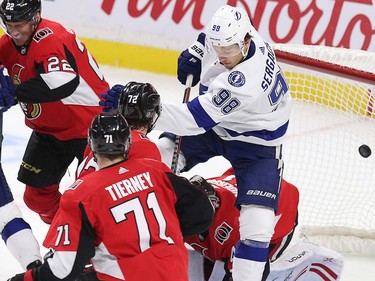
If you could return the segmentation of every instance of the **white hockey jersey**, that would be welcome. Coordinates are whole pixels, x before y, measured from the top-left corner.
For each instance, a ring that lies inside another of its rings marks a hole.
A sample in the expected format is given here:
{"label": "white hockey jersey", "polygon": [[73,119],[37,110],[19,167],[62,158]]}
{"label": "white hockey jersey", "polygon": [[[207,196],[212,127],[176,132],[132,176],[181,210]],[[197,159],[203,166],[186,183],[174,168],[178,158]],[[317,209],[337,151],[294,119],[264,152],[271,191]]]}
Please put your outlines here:
{"label": "white hockey jersey", "polygon": [[257,32],[253,32],[254,36],[251,40],[248,56],[240,63],[232,69],[226,69],[219,61],[214,51],[206,48],[202,61],[201,86],[206,92],[186,104],[179,104],[163,103],[161,115],[156,125],[156,129],[171,132],[178,135],[196,135],[212,129],[224,140],[235,140],[269,146],[275,146],[282,143],[287,129],[290,112],[290,96],[289,87],[277,63],[275,55],[270,45],[262,39]]}

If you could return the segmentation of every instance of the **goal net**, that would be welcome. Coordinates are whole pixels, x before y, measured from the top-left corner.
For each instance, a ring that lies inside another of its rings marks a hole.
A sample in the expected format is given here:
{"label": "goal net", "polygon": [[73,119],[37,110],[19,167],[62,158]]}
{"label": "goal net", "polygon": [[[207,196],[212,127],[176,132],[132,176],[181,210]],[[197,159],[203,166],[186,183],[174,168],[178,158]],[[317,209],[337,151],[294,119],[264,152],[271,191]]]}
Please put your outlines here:
{"label": "goal net", "polygon": [[[348,252],[375,255],[375,102],[375,53],[364,51],[318,46],[292,45],[274,44],[276,55],[290,86],[293,99],[293,105],[289,128],[288,136],[283,147],[283,155],[285,162],[284,178],[297,186],[300,190],[299,225],[300,234],[307,236],[310,240],[342,252]],[[372,151],[372,155],[366,158],[368,150],[364,149],[363,157],[359,152],[359,147],[365,143]]]}

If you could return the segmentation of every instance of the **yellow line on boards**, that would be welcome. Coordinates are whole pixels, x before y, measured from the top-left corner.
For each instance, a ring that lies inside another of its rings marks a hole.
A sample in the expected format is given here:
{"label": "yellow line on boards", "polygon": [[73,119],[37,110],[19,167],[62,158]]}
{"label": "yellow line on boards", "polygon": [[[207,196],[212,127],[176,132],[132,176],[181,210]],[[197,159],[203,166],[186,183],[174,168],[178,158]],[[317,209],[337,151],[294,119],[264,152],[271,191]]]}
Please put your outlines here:
{"label": "yellow line on boards", "polygon": [[177,60],[180,52],[168,50],[129,44],[91,39],[87,38],[79,38],[87,47],[90,52],[99,64],[103,64],[132,69],[142,70],[157,73],[173,75],[177,75]]}

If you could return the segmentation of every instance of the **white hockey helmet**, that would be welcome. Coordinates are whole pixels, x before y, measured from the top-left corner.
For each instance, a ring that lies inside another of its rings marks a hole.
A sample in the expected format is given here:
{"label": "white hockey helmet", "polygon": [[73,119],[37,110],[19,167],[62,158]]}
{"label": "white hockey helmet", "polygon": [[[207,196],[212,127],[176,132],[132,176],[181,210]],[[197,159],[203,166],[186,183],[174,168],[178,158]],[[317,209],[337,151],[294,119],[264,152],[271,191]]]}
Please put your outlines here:
{"label": "white hockey helmet", "polygon": [[235,7],[227,5],[223,5],[217,10],[209,23],[206,28],[206,39],[209,44],[213,46],[224,47],[229,46],[237,43],[241,51],[245,44],[245,37],[248,33],[251,37],[252,24],[248,15],[244,9],[240,7]]}

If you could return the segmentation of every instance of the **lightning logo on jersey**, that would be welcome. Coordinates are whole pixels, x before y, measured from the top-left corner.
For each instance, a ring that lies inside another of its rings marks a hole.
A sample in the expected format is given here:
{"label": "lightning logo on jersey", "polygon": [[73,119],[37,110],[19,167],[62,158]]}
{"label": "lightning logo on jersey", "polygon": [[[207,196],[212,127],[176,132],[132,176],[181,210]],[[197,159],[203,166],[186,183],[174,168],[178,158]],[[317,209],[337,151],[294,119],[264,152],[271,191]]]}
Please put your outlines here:
{"label": "lightning logo on jersey", "polygon": [[228,76],[228,80],[229,84],[235,87],[241,87],[245,84],[246,80],[244,74],[242,72],[238,71],[234,71]]}

